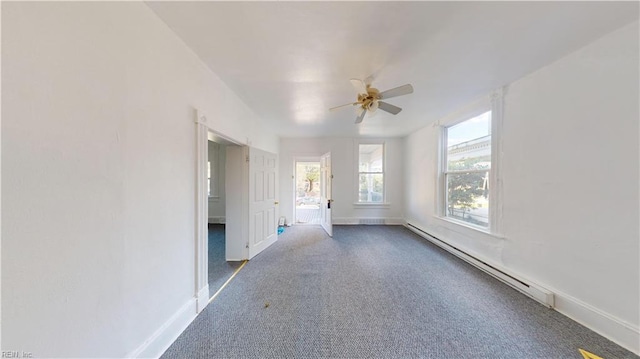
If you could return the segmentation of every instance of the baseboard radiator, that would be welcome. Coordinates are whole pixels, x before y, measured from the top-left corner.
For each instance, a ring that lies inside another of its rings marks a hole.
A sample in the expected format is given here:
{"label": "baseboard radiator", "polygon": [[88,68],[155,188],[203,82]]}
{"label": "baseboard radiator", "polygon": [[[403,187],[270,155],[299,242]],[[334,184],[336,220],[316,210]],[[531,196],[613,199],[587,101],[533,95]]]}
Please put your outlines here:
{"label": "baseboard radiator", "polygon": [[550,291],[537,285],[528,282],[492,265],[444,241],[407,222],[406,227],[417,234],[443,249],[499,280],[509,285],[515,289],[550,308],[554,308],[554,294]]}

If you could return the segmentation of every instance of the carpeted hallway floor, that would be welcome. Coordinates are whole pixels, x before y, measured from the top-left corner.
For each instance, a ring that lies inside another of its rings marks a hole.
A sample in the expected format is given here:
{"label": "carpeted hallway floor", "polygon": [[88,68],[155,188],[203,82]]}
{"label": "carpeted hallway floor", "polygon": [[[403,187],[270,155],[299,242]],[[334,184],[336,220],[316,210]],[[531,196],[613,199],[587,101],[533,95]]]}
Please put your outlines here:
{"label": "carpeted hallway floor", "polygon": [[242,262],[227,262],[225,255],[225,224],[208,224],[208,273],[209,297],[212,297],[215,293],[231,276],[236,269],[240,266]]}
{"label": "carpeted hallway floor", "polygon": [[433,245],[401,226],[335,226],[333,238],[329,238],[319,226],[288,227],[276,243],[248,263],[216,299],[194,321],[161,358],[462,358],[582,358],[578,347],[607,359],[638,357],[562,315],[543,306]]}

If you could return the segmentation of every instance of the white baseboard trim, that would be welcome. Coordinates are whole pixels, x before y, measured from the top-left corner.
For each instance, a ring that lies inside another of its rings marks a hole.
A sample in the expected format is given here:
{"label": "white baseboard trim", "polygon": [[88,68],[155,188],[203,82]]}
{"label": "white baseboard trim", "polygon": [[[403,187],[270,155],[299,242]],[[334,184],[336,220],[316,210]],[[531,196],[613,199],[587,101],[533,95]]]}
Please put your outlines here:
{"label": "white baseboard trim", "polygon": [[405,225],[408,229],[442,248],[502,281],[510,285],[524,294],[546,305],[573,320],[579,323],[639,356],[640,354],[640,332],[639,328],[568,295],[550,287],[545,288],[524,278],[511,274],[503,267],[497,268],[524,282],[529,284],[529,288],[519,288],[518,283],[498,275],[489,267],[485,267],[482,263],[474,261],[472,257],[467,258],[459,252],[443,244],[423,233],[420,228],[412,225]]}
{"label": "white baseboard trim", "polygon": [[208,219],[208,223],[213,224],[225,224],[226,222],[226,217],[222,216],[215,216],[213,217],[209,217]]}
{"label": "white baseboard trim", "polygon": [[337,217],[332,219],[333,224],[338,225],[399,225],[403,225],[407,222],[402,218],[387,218],[383,217],[373,218],[347,217]]}
{"label": "white baseboard trim", "polygon": [[188,326],[196,316],[196,299],[192,298],[180,308],[159,328],[146,340],[136,349],[126,356],[128,358],[159,358]]}
{"label": "white baseboard trim", "polygon": [[637,355],[640,355],[640,329],[636,326],[602,311],[567,294],[555,290],[556,298],[556,305],[554,309],[573,320],[583,325],[597,333],[632,352]]}
{"label": "white baseboard trim", "polygon": [[200,313],[209,303],[209,285],[207,284],[202,288],[200,289],[197,295],[197,313]]}

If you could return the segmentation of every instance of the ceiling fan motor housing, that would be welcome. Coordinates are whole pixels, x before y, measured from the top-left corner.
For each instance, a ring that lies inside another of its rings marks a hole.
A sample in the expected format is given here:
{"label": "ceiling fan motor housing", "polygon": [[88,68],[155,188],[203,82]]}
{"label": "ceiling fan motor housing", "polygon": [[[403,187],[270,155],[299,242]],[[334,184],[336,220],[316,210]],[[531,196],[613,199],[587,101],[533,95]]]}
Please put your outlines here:
{"label": "ceiling fan motor housing", "polygon": [[362,107],[363,108],[369,110],[369,109],[373,110],[378,107],[374,104],[377,104],[377,100],[380,98],[379,95],[379,90],[375,88],[369,87],[367,87],[367,94],[359,94],[358,97],[358,103],[361,103]]}

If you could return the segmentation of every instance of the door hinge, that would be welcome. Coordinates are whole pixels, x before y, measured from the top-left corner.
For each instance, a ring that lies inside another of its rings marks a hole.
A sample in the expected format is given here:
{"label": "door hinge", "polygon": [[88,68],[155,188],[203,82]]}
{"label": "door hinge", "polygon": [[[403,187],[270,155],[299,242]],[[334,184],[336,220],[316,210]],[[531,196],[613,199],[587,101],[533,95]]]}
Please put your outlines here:
{"label": "door hinge", "polygon": [[329,177],[332,179],[335,177],[332,175]]}
{"label": "door hinge", "polygon": [[246,157],[246,161],[247,163],[250,162],[250,157],[248,154]]}
{"label": "door hinge", "polygon": [[247,242],[246,245],[245,249],[246,247],[248,250],[249,246],[249,242]]}

